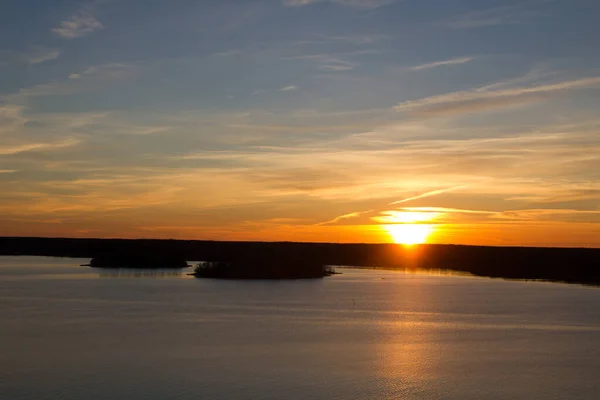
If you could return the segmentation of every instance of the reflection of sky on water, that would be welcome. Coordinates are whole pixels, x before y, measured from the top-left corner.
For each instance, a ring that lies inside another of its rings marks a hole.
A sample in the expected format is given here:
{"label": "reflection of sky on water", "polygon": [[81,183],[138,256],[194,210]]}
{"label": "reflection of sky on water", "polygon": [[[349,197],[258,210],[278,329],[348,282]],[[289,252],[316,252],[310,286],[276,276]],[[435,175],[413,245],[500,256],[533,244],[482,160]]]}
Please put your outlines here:
{"label": "reflection of sky on water", "polygon": [[[514,282],[459,276],[441,276],[365,270],[343,269],[343,274],[316,281],[273,282],[224,281],[192,278],[184,274],[170,279],[103,279],[95,269],[78,266],[78,262],[48,259],[12,262],[12,258],[0,258],[0,321],[0,374],[3,378],[2,396],[12,400],[76,398],[181,399],[302,399],[313,398],[342,399],[389,398],[499,399],[570,398],[595,400],[599,390],[600,355],[596,345],[600,339],[600,290],[576,286]],[[19,269],[23,279],[10,280]]]}

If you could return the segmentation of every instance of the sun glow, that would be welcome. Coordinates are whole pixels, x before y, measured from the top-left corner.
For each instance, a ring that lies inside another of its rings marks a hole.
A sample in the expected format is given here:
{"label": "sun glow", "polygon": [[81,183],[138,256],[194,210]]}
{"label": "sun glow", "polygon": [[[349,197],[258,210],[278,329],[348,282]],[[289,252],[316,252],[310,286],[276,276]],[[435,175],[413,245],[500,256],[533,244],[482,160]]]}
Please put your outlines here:
{"label": "sun glow", "polygon": [[390,236],[395,244],[413,245],[427,243],[428,238],[432,233],[434,229],[433,225],[423,224],[396,224],[392,225],[385,225],[384,228]]}
{"label": "sun glow", "polygon": [[413,224],[417,222],[424,221],[431,221],[439,217],[442,213],[434,212],[408,211],[393,210],[391,211],[383,211],[380,216],[374,217],[373,220],[382,223],[398,223]]}
{"label": "sun glow", "polygon": [[444,215],[438,212],[419,211],[400,209],[402,210],[394,210],[384,211],[378,216],[372,218],[373,221],[379,222],[394,243],[407,245],[411,245],[427,243],[430,236],[435,230],[436,224],[430,224]]}

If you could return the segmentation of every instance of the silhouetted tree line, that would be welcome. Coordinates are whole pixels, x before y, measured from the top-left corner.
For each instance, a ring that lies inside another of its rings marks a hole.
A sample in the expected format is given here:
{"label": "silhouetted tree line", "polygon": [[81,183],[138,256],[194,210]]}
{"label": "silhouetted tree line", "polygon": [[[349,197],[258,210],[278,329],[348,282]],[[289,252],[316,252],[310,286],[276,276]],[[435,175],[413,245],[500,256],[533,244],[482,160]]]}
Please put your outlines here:
{"label": "silhouetted tree line", "polygon": [[188,260],[222,261],[249,268],[253,263],[280,267],[300,263],[298,268],[310,266],[339,265],[396,268],[424,268],[447,269],[466,272],[481,276],[521,279],[536,279],[600,285],[600,249],[495,247],[448,245],[427,245],[408,247],[391,244],[345,244],[323,243],[186,241],[172,240],[75,239],[51,238],[19,238],[5,237],[0,239],[0,255],[30,255],[91,258],[111,254],[154,255],[169,254]]}

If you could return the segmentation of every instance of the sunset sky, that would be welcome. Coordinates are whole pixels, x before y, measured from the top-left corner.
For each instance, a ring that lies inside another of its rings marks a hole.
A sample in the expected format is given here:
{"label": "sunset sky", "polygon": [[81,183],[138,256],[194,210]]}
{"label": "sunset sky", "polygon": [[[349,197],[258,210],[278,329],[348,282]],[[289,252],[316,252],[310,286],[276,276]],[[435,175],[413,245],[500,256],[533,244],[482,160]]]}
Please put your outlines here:
{"label": "sunset sky", "polygon": [[591,0],[102,0],[86,2],[67,0],[4,0],[0,18],[0,235],[343,242],[419,241],[489,245],[600,246],[600,2]]}

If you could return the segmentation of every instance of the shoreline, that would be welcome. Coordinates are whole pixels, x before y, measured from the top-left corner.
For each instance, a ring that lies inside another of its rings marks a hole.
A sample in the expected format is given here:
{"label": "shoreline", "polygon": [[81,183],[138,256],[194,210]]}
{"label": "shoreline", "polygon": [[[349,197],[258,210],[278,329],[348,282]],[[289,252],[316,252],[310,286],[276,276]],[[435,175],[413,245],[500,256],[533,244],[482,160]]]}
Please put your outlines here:
{"label": "shoreline", "polygon": [[420,245],[409,247],[391,244],[348,244],[326,243],[260,242],[183,241],[177,240],[73,239],[0,237],[0,255],[13,256],[39,256],[81,258],[89,259],[110,254],[144,255],[151,254],[172,255],[185,260],[221,260],[245,264],[247,260],[272,266],[298,264],[297,267],[323,265],[398,270],[444,270],[470,274],[474,276],[524,281],[542,281],[600,286],[600,249],[579,248],[491,247],[454,245]]}

